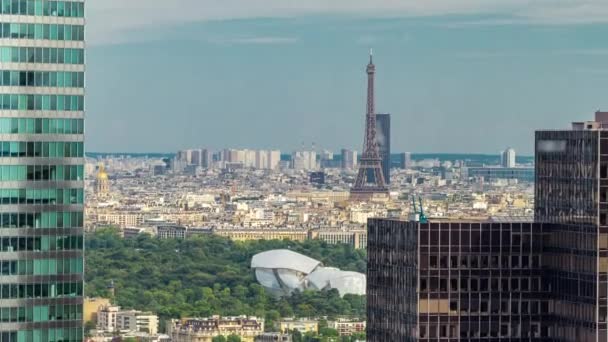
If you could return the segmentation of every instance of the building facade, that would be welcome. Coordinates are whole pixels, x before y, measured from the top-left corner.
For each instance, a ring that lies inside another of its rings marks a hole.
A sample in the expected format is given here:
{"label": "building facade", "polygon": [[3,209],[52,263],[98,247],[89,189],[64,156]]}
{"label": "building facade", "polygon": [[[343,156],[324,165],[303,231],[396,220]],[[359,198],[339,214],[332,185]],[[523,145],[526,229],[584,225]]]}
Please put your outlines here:
{"label": "building facade", "polygon": [[501,152],[501,163],[502,167],[508,168],[512,168],[516,167],[516,153],[514,149],[512,148],[507,148],[506,150]]}
{"label": "building facade", "polygon": [[0,159],[2,202],[0,209],[0,235],[7,241],[0,252],[1,267],[0,338],[4,341],[81,341],[83,337],[82,321],[83,307],[83,244],[84,112],[84,2],[80,0],[58,1],[36,0],[1,1],[0,8],[0,133],[2,148]]}
{"label": "building facade", "polygon": [[344,169],[356,169],[358,160],[357,153],[356,151],[346,149],[342,149],[341,152],[341,168]]}
{"label": "building facade", "polygon": [[318,333],[319,328],[318,327],[318,321],[316,320],[305,319],[286,319],[279,321],[279,330],[283,333],[288,333],[296,330],[303,334],[310,332],[314,333]]}
{"label": "building facade", "polygon": [[490,181],[502,179],[509,180],[516,180],[522,182],[535,182],[535,169],[531,167],[514,167],[510,168],[504,167],[470,167],[466,169],[466,175],[470,178],[482,178],[486,181]]}
{"label": "building facade", "polygon": [[110,306],[110,300],[106,298],[84,298],[83,321],[86,322],[92,322],[97,323],[97,316],[99,309],[105,307]]}
{"label": "building facade", "polygon": [[134,310],[127,310],[125,311],[119,311],[116,317],[116,325],[120,331],[125,331],[144,332],[150,335],[157,335],[158,333],[159,320],[157,315],[149,312],[145,312]]}
{"label": "building facade", "polygon": [[233,335],[240,337],[242,342],[254,342],[255,338],[264,333],[264,321],[253,317],[240,316],[236,317],[227,317],[214,316],[207,318],[188,318],[180,320],[173,320],[169,326],[168,329],[173,342],[212,342],[214,337],[223,336],[225,337]]}
{"label": "building facade", "polygon": [[135,310],[123,310],[118,306],[107,305],[99,308],[97,312],[97,329],[102,332],[108,333],[121,332],[143,332],[152,335],[157,335],[159,322],[158,316],[152,313]]}
{"label": "building facade", "polygon": [[327,321],[328,327],[336,330],[340,336],[350,336],[356,334],[365,333],[366,329],[366,321],[355,320],[349,319],[345,319],[341,318],[343,319],[338,319],[334,321]]}
{"label": "building facade", "polygon": [[391,146],[390,141],[391,137],[390,133],[391,121],[391,114],[376,114],[376,140],[381,160],[382,170],[386,185],[390,183],[391,155]]}
{"label": "building facade", "polygon": [[405,152],[400,154],[400,168],[403,169],[408,169],[412,167],[412,162],[411,153],[409,152]]}
{"label": "building facade", "polygon": [[528,222],[456,221],[431,221],[427,223],[374,219],[368,223],[368,341],[449,341],[453,340],[528,341],[571,341],[596,342],[608,340],[607,328],[608,286],[608,133],[608,113],[597,112],[595,121],[575,123],[572,130],[536,131],[536,150],[535,217]]}

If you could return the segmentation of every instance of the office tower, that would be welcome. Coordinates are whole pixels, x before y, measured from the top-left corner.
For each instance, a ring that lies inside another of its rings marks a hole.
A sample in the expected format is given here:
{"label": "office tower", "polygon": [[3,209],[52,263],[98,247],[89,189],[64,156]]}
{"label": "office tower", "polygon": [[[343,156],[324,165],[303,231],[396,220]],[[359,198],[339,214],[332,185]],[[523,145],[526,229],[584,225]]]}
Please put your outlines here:
{"label": "office tower", "polygon": [[367,341],[373,342],[386,341],[498,341],[549,340],[550,330],[547,325],[550,301],[544,296],[546,284],[540,262],[542,250],[541,246],[543,225],[531,222],[480,222],[431,220],[427,222],[369,219],[368,224],[368,308]]}
{"label": "office tower", "polygon": [[402,162],[401,168],[406,169],[408,169],[412,167],[412,163],[411,154],[410,152],[406,152],[401,154],[401,164]]}
{"label": "office tower", "polygon": [[535,212],[534,219],[518,221],[498,220],[463,221],[431,219],[427,222],[375,219],[368,221],[368,341],[436,341],[440,340],[529,341],[608,341],[608,158],[608,112],[597,112],[595,121],[574,123],[571,130],[536,131],[535,144],[536,155]]}
{"label": "office tower", "polygon": [[381,161],[383,175],[386,184],[390,184],[390,178],[391,160],[390,156],[391,152],[390,143],[390,126],[391,118],[390,114],[376,114],[376,140]]}
{"label": "office tower", "polygon": [[192,164],[191,163],[191,159],[192,157],[191,150],[181,150],[177,152],[176,157],[175,156],[176,161],[180,162],[186,165]]}
{"label": "office tower", "polygon": [[511,148],[507,148],[506,150],[501,152],[501,165],[505,168],[514,168],[516,165],[516,154],[515,150]]}
{"label": "office tower", "polygon": [[2,239],[0,279],[1,298],[0,303],[0,338],[4,341],[82,341],[83,275],[84,98],[84,1],[36,1],[14,0],[1,2],[2,34],[0,41],[0,130],[3,140],[0,168],[2,207],[0,211],[0,235]]}
{"label": "office tower", "polygon": [[340,167],[341,164],[336,160],[334,160],[334,153],[330,151],[326,150],[324,150],[321,155],[320,158],[320,166],[322,169],[329,168],[335,168]]}
{"label": "office tower", "polygon": [[314,151],[297,151],[292,154],[292,168],[298,170],[313,170],[317,169],[316,152]]}
{"label": "office tower", "polygon": [[341,167],[344,169],[355,169],[357,166],[357,152],[355,151],[350,150],[346,149],[342,149],[341,152]]}
{"label": "office tower", "polygon": [[369,200],[378,195],[386,197],[388,192],[382,170],[381,160],[376,139],[376,119],[374,93],[375,66],[373,63],[371,51],[370,52],[370,59],[366,69],[368,77],[367,96],[366,120],[363,153],[360,162],[357,178],[350,192],[352,200]]}
{"label": "office tower", "polygon": [[266,169],[268,166],[268,152],[263,150],[259,150],[255,151],[255,168],[260,169]]}
{"label": "office tower", "polygon": [[608,162],[605,156],[608,152],[608,112],[596,112],[594,121],[573,123],[571,130],[549,130],[536,132],[535,157],[536,176],[535,189],[535,221],[552,223],[547,230],[551,239],[542,247],[547,250],[547,277],[552,290],[549,297],[556,307],[552,319],[555,324],[556,336],[562,340],[593,341],[607,341],[608,233]]}
{"label": "office tower", "polygon": [[190,158],[191,156],[190,164],[193,165],[198,166],[202,166],[202,156],[203,150],[199,149],[192,149],[194,150],[190,150]]}
{"label": "office tower", "polygon": [[271,152],[270,150],[269,163],[269,168],[273,170],[278,169],[281,161],[281,154],[279,150],[272,150]]}
{"label": "office tower", "polygon": [[213,155],[211,151],[207,149],[203,149],[201,152],[201,166],[204,168],[209,168],[212,166],[213,162]]}

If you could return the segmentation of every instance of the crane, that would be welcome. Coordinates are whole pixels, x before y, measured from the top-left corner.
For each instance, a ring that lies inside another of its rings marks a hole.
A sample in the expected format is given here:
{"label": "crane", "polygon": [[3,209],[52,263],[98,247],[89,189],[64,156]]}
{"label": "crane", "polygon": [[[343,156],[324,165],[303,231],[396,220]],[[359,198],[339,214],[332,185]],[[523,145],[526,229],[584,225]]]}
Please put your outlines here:
{"label": "crane", "polygon": [[419,215],[419,222],[422,223],[427,223],[428,221],[428,220],[425,214],[424,215],[422,200],[421,196],[419,196],[419,210],[420,208]]}

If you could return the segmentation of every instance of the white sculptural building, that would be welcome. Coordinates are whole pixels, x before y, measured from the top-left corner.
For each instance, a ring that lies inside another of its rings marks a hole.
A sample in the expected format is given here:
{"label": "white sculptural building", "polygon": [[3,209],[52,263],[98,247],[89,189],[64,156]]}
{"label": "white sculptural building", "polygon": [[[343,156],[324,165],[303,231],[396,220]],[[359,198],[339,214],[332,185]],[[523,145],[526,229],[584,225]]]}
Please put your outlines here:
{"label": "white sculptural building", "polygon": [[307,289],[318,290],[337,289],[341,296],[348,294],[364,295],[366,288],[366,276],[362,273],[346,271],[331,267],[326,267],[319,261],[293,251],[281,249],[283,250],[271,250],[254,255],[251,261],[251,267],[255,272],[256,278],[260,284],[276,295],[285,295],[297,290],[302,291]]}

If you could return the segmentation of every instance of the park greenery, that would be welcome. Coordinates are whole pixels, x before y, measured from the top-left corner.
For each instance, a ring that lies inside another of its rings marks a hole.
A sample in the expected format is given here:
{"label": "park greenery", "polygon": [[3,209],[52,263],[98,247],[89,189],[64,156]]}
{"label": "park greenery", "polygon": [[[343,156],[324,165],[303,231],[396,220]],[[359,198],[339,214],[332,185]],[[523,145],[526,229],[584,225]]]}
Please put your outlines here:
{"label": "park greenery", "polygon": [[273,330],[275,322],[282,317],[329,317],[347,316],[365,318],[365,296],[345,295],[342,299],[336,290],[315,292],[311,291],[298,292],[288,297],[276,298],[267,293],[256,281],[253,273],[249,266],[251,257],[257,253],[273,249],[289,249],[322,261],[325,265],[353,271],[366,272],[366,256],[364,250],[356,250],[346,245],[329,245],[325,242],[313,240],[302,242],[272,240],[237,242],[213,235],[196,237],[183,240],[177,239],[159,239],[143,234],[133,239],[122,239],[116,229],[106,228],[86,235],[86,296],[112,297],[109,284],[114,283],[114,302],[123,307],[155,312],[159,315],[162,321],[172,318],[242,315],[249,315],[264,318],[267,330]]}

